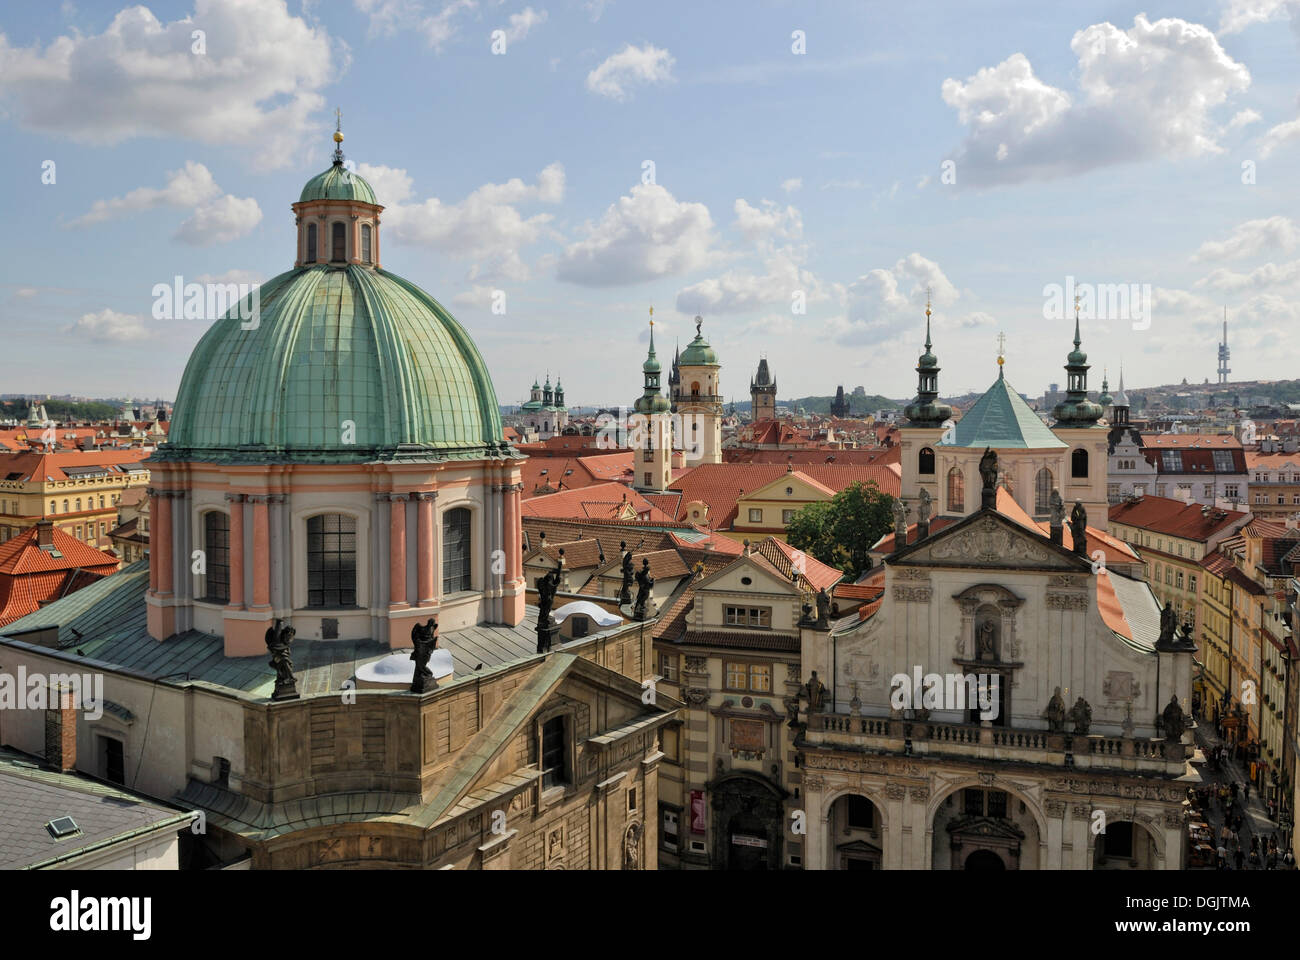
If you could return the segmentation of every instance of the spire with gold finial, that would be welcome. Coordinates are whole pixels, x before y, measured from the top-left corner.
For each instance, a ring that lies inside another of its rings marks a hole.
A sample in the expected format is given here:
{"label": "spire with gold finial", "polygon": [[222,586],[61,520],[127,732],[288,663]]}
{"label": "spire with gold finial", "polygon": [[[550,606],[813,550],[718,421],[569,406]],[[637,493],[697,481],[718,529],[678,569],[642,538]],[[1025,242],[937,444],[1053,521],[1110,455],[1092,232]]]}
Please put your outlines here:
{"label": "spire with gold finial", "polygon": [[938,403],[938,378],[939,368],[936,355],[932,352],[931,321],[932,312],[931,308],[932,292],[927,286],[925,351],[918,360],[916,370],[918,374],[918,388],[916,398],[904,409],[904,414],[914,426],[938,426],[952,416],[952,410],[949,405]]}
{"label": "spire with gold finial", "polygon": [[333,139],[336,145],[334,153],[334,163],[341,166],[344,162],[344,156],[342,152],[341,145],[345,137],[341,132],[341,109],[336,108],[336,130],[333,135]]}
{"label": "spire with gold finial", "polygon": [[1004,332],[1000,332],[997,337],[998,343],[997,363],[999,367],[999,379],[1003,378],[1003,367],[1005,363],[1005,344],[1006,338]]}

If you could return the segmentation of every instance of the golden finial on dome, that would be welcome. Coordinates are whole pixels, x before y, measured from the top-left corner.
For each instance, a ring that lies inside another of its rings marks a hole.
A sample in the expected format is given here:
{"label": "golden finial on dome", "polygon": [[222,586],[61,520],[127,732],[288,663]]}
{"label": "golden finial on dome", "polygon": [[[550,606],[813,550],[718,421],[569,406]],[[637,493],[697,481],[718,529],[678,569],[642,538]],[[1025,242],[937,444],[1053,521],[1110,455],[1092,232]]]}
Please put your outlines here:
{"label": "golden finial on dome", "polygon": [[926,306],[926,315],[928,319],[931,315],[931,298],[932,292],[930,286],[927,285],[926,291],[927,295]]}

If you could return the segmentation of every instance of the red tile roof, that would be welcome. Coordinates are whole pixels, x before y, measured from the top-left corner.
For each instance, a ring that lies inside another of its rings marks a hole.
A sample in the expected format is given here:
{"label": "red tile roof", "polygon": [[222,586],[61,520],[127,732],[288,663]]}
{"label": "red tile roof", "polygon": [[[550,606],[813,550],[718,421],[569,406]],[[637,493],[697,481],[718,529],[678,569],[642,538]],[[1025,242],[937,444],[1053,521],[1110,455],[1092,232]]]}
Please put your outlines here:
{"label": "red tile roof", "polygon": [[648,501],[638,492],[619,483],[597,483],[592,485],[523,500],[521,506],[523,515],[554,518],[621,520],[626,505],[630,504],[639,519],[659,521],[671,521],[675,519]]}
{"label": "red tile roof", "polygon": [[51,530],[54,548],[60,556],[55,556],[53,551],[44,550],[37,544],[38,528],[33,526],[0,545],[0,574],[14,576],[31,573],[84,568],[95,569],[107,566],[106,573],[117,570],[118,560],[116,556],[89,546],[64,532],[55,525]]}
{"label": "red tile roof", "polygon": [[1204,542],[1219,532],[1239,524],[1250,517],[1249,513],[1211,509],[1204,514],[1202,505],[1171,498],[1145,496],[1134,500],[1112,505],[1109,510],[1109,521],[1169,536]]}
{"label": "red tile roof", "polygon": [[[697,465],[674,483],[672,488],[682,493],[678,519],[685,519],[686,504],[698,500],[707,503],[709,507],[708,525],[714,529],[730,529],[737,514],[737,500],[746,493],[751,493],[786,474],[786,467],[780,464],[744,463],[723,463]],[[901,487],[900,474],[894,466],[823,464],[803,464],[798,472],[830,491],[838,492],[854,482],[873,482],[885,493],[897,496]]]}
{"label": "red tile roof", "polygon": [[[102,466],[113,467],[123,464],[141,462],[151,452],[138,448],[85,451],[74,451],[47,453],[32,451],[23,451],[15,453],[0,453],[0,479],[16,473],[21,475],[18,479],[35,482],[54,480],[60,481],[69,479],[62,468],[69,467]],[[111,470],[115,475],[124,476],[124,471]]]}
{"label": "red tile roof", "polygon": [[797,564],[803,569],[800,579],[802,589],[816,591],[829,588],[844,578],[842,571],[825,564],[804,552],[775,537],[769,537],[756,544],[753,549],[771,563],[784,579],[790,580]]}

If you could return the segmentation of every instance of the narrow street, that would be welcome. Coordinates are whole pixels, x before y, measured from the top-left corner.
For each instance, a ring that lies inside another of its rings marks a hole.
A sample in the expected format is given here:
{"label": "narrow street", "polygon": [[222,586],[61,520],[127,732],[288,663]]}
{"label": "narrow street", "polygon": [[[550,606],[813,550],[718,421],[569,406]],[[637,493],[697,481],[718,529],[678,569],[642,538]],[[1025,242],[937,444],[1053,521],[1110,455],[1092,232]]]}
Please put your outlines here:
{"label": "narrow street", "polygon": [[[1196,742],[1205,761],[1200,767],[1206,783],[1211,789],[1211,800],[1202,810],[1203,816],[1214,832],[1213,846],[1226,848],[1227,856],[1223,869],[1269,869],[1269,841],[1274,838],[1279,846],[1274,869],[1295,869],[1283,861],[1283,836],[1277,823],[1269,818],[1266,806],[1261,802],[1258,792],[1252,786],[1247,800],[1243,788],[1249,781],[1239,762],[1228,756],[1218,765],[1210,759],[1212,752],[1224,743],[1210,723],[1202,723],[1195,728]],[[1221,839],[1227,806],[1221,798],[1221,788],[1229,788],[1227,796],[1234,818],[1239,811],[1242,817],[1236,843]],[[1259,860],[1253,863],[1251,858],[1252,839],[1258,844]],[[1233,783],[1239,788],[1234,802],[1230,791]],[[1237,849],[1243,854],[1238,868]]]}

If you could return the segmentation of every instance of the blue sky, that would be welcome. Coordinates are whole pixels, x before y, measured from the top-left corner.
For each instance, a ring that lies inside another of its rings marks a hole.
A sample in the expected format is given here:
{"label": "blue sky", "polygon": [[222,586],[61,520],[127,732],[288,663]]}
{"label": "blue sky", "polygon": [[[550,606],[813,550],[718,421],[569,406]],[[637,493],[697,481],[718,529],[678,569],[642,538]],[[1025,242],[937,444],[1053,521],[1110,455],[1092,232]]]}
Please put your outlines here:
{"label": "blue sky", "polygon": [[[1300,231],[1295,187],[1300,158],[1296,4],[1275,0],[1167,4],[642,2],[443,0],[193,0],[126,7],[109,2],[7,5],[0,14],[0,169],[10,189],[0,247],[0,328],[10,355],[0,391],[173,397],[187,356],[208,323],[152,318],[152,287],[175,277],[266,280],[293,265],[293,203],[304,181],[329,165],[334,108],[342,108],[346,152],[384,204],[383,265],[428,289],[468,327],[484,354],[503,403],[521,400],[535,376],[562,374],[570,403],[626,403],[639,393],[648,306],[654,304],[660,348],[688,340],[697,311],[721,356],[723,393],[743,400],[760,355],[766,354],[785,398],[853,386],[900,398],[914,392],[926,287],[932,288],[942,391],[982,390],[996,377],[996,334],[1007,333],[1007,378],[1029,395],[1061,380],[1073,323],[1044,316],[1047,284],[1146,284],[1155,294],[1146,316],[1085,315],[1084,342],[1099,386],[1103,365],[1133,386],[1213,377],[1219,318],[1229,308],[1234,379],[1300,377]],[[493,290],[505,291],[506,315],[488,309]],[[505,53],[493,54],[493,30],[504,31]],[[45,161],[55,161],[55,183],[41,183]]]}

